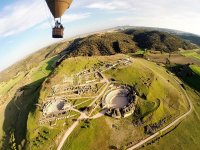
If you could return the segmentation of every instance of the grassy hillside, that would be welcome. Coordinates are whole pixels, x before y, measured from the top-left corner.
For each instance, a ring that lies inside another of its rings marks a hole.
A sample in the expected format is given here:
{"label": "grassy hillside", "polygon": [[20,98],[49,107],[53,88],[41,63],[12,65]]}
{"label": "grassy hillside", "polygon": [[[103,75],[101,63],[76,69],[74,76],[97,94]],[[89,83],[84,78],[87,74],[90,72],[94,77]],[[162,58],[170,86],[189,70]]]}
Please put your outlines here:
{"label": "grassy hillside", "polygon": [[[37,103],[42,103],[51,92],[51,87],[56,84],[61,83],[66,75],[70,76],[84,69],[95,68],[105,62],[112,62],[128,56],[124,55],[115,55],[119,53],[124,54],[133,53],[140,54],[145,52],[141,49],[147,48],[162,51],[176,51],[180,48],[185,49],[191,49],[196,47],[190,43],[185,41],[177,37],[163,32],[151,31],[131,30],[131,32],[117,32],[97,34],[65,42],[54,44],[39,51],[31,55],[25,59],[19,62],[0,73],[0,149],[16,148],[16,144],[27,149],[42,149],[47,146],[50,149],[55,149],[58,144],[60,139],[64,132],[73,122],[77,117],[67,120],[61,120],[57,122],[57,126],[53,128],[48,125],[38,125],[41,113],[35,105]],[[146,136],[144,133],[144,126],[150,124],[157,123],[164,118],[169,117],[168,123],[187,110],[187,106],[181,93],[179,85],[173,82],[173,77],[162,67],[142,59],[134,59],[132,65],[128,67],[117,67],[104,73],[106,77],[119,83],[131,85],[137,90],[139,97],[137,117],[143,124],[139,127],[133,126],[133,121],[135,124],[135,119],[131,117],[117,121],[108,117],[103,118],[91,122],[91,128],[84,130],[79,126],[64,147],[71,149],[80,149],[76,143],[78,141],[85,144],[85,148],[89,149],[94,146],[99,146],[104,144],[102,139],[108,138],[108,132],[111,138],[108,141],[102,148],[113,146],[121,147],[129,142],[135,142]],[[195,73],[195,80],[187,78],[189,85],[198,91],[199,75],[199,66],[195,65],[189,66]],[[192,57],[199,61],[199,52],[195,51],[181,53],[186,57]],[[101,137],[96,143],[90,139],[84,138],[91,133],[92,138]],[[106,126],[101,132],[93,132],[101,129],[104,124]],[[89,102],[80,106],[81,107],[86,106]],[[88,56],[86,57],[75,57],[77,56]],[[86,99],[79,99],[80,102]],[[113,127],[114,123],[118,127]],[[104,56],[106,55],[114,55],[112,56]],[[20,95],[20,91],[24,93]],[[75,104],[78,100],[74,100]],[[86,124],[82,121],[82,125]]]}
{"label": "grassy hillside", "polygon": [[82,38],[77,39],[54,44],[45,48],[44,48],[33,54],[23,60],[18,62],[12,66],[5,70],[0,73],[0,81],[7,81],[18,74],[18,73],[23,72],[27,73],[31,69],[37,66],[37,64],[46,59],[54,56],[58,54],[61,56],[67,54],[67,57],[74,56],[82,56],[105,55],[110,55],[119,53],[123,53],[123,54],[135,52],[139,49],[152,49],[162,51],[175,51],[181,48],[187,50],[196,48],[194,45],[175,36],[174,35],[159,31],[154,31],[135,29],[131,29],[124,32],[118,32],[108,33],[96,34]]}
{"label": "grassy hillside", "polygon": [[193,43],[199,46],[200,46],[200,36],[193,34],[185,33],[181,33],[183,34],[177,34],[177,36],[178,36]]}
{"label": "grassy hillside", "polygon": [[[41,85],[47,76],[54,70],[55,64],[57,57],[53,57],[41,62],[40,62],[36,68],[31,69],[29,73],[25,75],[21,74],[18,75],[15,80],[10,80],[7,82],[3,82],[5,85],[5,89],[3,85],[2,87],[4,88],[0,92],[4,92],[9,89],[9,95],[4,94],[3,97],[7,97],[6,101],[5,102],[1,107],[0,105],[2,113],[0,114],[1,122],[0,127],[1,125],[0,132],[1,135],[0,140],[0,146],[4,149],[8,149],[12,147],[16,147],[16,143],[18,145],[24,146],[26,142],[27,121],[29,113],[35,106],[36,102],[38,101],[39,93]],[[23,93],[19,95],[20,91],[23,91]],[[10,86],[12,85],[13,87]]]}
{"label": "grassy hillside", "polygon": [[197,48],[189,42],[184,40],[179,37],[172,34],[166,33],[167,32],[156,31],[140,30],[131,29],[124,31],[127,34],[133,35],[134,37],[134,41],[137,42],[139,47],[145,49],[150,49],[167,52],[170,52],[179,50],[179,48],[187,50]]}
{"label": "grassy hillside", "polygon": [[166,133],[163,133],[164,137],[160,138],[154,142],[143,148],[145,150],[159,150],[161,149],[166,150],[173,149],[180,150],[191,149],[198,150],[200,146],[199,140],[200,140],[199,132],[200,128],[199,123],[200,125],[200,119],[199,115],[200,111],[199,102],[200,104],[199,97],[200,95],[198,95],[189,88],[187,88],[187,92],[192,100],[192,101],[194,108],[193,112],[184,120],[178,125],[178,127],[173,130],[165,135],[164,134]]}
{"label": "grassy hillside", "polygon": [[69,42],[67,41],[65,42],[57,43],[50,46],[46,47],[42,49],[22,60],[21,60],[5,70],[1,72],[0,73],[0,82],[5,82],[11,79],[15,76],[22,72],[26,73],[30,71],[31,69],[36,67],[43,61],[52,57],[56,55],[62,51],[68,46]]}
{"label": "grassy hillside", "polygon": [[[80,149],[80,146],[84,145],[81,149],[89,150],[92,149],[102,149],[100,150],[108,149],[113,147],[118,148],[123,148],[126,144],[131,142],[135,143],[148,135],[144,135],[144,126],[150,124],[159,122],[162,119],[166,117],[173,116],[167,122],[172,120],[187,110],[187,104],[184,97],[180,92],[180,86],[173,82],[173,77],[169,74],[167,74],[165,69],[153,63],[140,59],[133,59],[133,64],[127,67],[118,67],[111,70],[104,72],[108,79],[113,78],[115,82],[129,85],[134,86],[139,96],[138,108],[139,110],[139,115],[137,119],[140,118],[144,123],[138,126],[134,126],[133,122],[136,118],[132,116],[128,118],[118,120],[108,117],[104,117],[87,123],[83,121],[75,130],[70,136],[64,145],[63,149],[70,149],[76,150]],[[86,124],[90,125],[87,129],[82,127]],[[108,57],[107,56],[107,60],[112,57],[113,61],[116,56]],[[98,59],[102,61],[101,57]],[[81,145],[76,143],[82,143]],[[125,56],[122,55],[122,57],[127,57]],[[92,58],[88,59],[91,60]]]}
{"label": "grassy hillside", "polygon": [[[83,129],[81,126],[85,124],[84,122],[80,125],[70,137],[65,146],[69,149],[80,149],[80,145],[75,143],[83,143],[85,149],[90,149],[100,145],[104,145],[102,149],[108,148],[110,146],[115,146],[120,147],[127,144],[127,142],[135,142],[141,138],[146,136],[144,133],[144,126],[148,124],[155,123],[164,118],[171,115],[175,118],[187,110],[187,105],[184,100],[184,98],[180,92],[180,88],[177,84],[173,82],[171,75],[167,74],[165,69],[154,64],[141,59],[133,59],[133,65],[123,68],[118,67],[112,70],[105,72],[105,75],[109,78],[114,78],[117,82],[134,86],[138,92],[140,98],[139,103],[140,117],[145,123],[141,126],[135,127],[133,124],[133,117],[126,118],[128,119],[117,120],[110,118],[103,118],[99,120],[95,120],[90,123],[89,128]],[[65,75],[69,76],[82,70],[96,66],[101,62],[112,62],[128,56],[122,55],[116,55],[109,57],[110,56],[102,57],[82,57],[66,59],[61,64],[56,70],[43,85],[40,95],[39,102],[42,102],[49,94],[50,90],[53,85],[61,83],[64,76]],[[36,133],[42,133],[45,126],[49,134],[47,137],[49,139],[54,139],[54,146],[58,144],[57,142],[59,138],[58,133],[63,134],[63,130],[60,129],[56,131],[55,136],[53,135],[55,131],[50,127],[42,125],[38,125],[38,121],[41,115],[38,109],[37,109],[29,115],[28,124],[28,139],[31,144],[36,143],[36,148],[41,150],[44,145],[48,145],[51,147],[50,141],[42,140],[42,142],[35,141],[38,136]],[[112,126],[114,124],[117,126],[115,130]],[[88,134],[92,137],[86,138]],[[107,139],[107,142],[106,142],[102,139]],[[96,137],[96,140],[91,140]],[[65,126],[66,129],[69,126]],[[103,129],[101,131],[102,125]],[[110,138],[107,137],[110,135]],[[134,136],[137,135],[137,138]],[[120,137],[116,135],[120,135]]]}
{"label": "grassy hillside", "polygon": [[69,55],[72,56],[85,56],[104,55],[112,55],[118,53],[128,53],[137,51],[137,47],[135,42],[133,41],[133,37],[129,35],[121,33],[119,33],[115,32],[117,33],[113,33],[97,34],[93,35],[80,39],[75,40],[69,47],[68,50],[72,51],[73,52]]}

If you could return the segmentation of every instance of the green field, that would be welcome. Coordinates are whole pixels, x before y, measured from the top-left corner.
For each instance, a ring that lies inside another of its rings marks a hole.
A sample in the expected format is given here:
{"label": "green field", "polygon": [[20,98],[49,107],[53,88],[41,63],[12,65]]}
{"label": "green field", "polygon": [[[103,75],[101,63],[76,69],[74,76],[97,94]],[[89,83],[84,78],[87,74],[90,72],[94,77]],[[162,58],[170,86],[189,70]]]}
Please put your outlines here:
{"label": "green field", "polygon": [[198,150],[200,146],[200,142],[199,144],[200,138],[199,132],[200,130],[200,115],[199,117],[200,111],[200,102],[199,97],[200,95],[196,95],[191,89],[187,88],[187,92],[192,101],[194,108],[193,112],[185,119],[184,119],[178,127],[174,130],[163,137],[159,140],[152,144],[142,149],[149,150],[161,150],[159,149],[167,150],[171,149],[178,150],[188,150],[186,149]]}
{"label": "green field", "polygon": [[[173,77],[169,74],[166,73],[166,70],[161,67],[156,65],[156,64],[148,62],[142,59],[134,59],[134,64],[126,68],[119,69],[108,71],[105,73],[108,77],[109,78],[113,78],[117,81],[121,82],[122,84],[126,84],[134,86],[139,94],[140,97],[142,97],[148,101],[156,102],[159,98],[160,102],[160,105],[156,111],[154,113],[152,120],[152,122],[156,122],[158,121],[165,116],[175,113],[182,113],[186,111],[187,107],[187,105],[182,94],[179,95],[180,91],[180,86],[177,85],[174,81]],[[174,107],[170,107],[173,105]],[[176,107],[178,109],[173,108]]]}
{"label": "green field", "polygon": [[190,65],[190,67],[195,74],[199,76],[200,76],[200,67],[195,65]]}
{"label": "green field", "polygon": [[[144,125],[150,123],[155,123],[167,116],[171,115],[175,117],[186,112],[187,108],[187,104],[183,96],[180,92],[180,86],[175,83],[172,75],[168,74],[165,69],[161,67],[156,65],[155,63],[151,63],[141,59],[133,59],[133,64],[127,67],[122,67],[109,70],[104,73],[108,78],[115,79],[115,82],[126,84],[130,85],[135,87],[138,92],[140,97],[138,106],[141,114],[141,118],[145,120],[149,120]],[[114,147],[120,148],[124,147],[127,143],[131,142],[135,142],[145,137],[143,125],[141,126],[137,127],[133,126],[133,116],[125,119],[117,120],[108,117],[104,117],[99,119],[90,121],[88,124],[83,122],[77,127],[67,140],[63,148],[63,149],[71,149],[75,150],[84,149],[90,150],[91,149],[108,149]],[[148,118],[151,116],[150,120]],[[98,131],[101,130],[101,132]]]}
{"label": "green field", "polygon": [[53,57],[51,58],[50,58],[42,62],[41,63],[40,67],[35,71],[32,73],[32,81],[36,81],[46,77],[52,72],[55,66],[55,64],[58,59],[58,57]]}
{"label": "green field", "polygon": [[15,85],[24,77],[24,73],[23,73],[21,74],[20,74],[7,82],[2,82],[0,85],[0,95],[2,95],[6,93]]}
{"label": "green field", "polygon": [[183,77],[180,78],[184,81],[182,82],[184,82],[192,88],[197,91],[200,92],[200,85],[199,87],[200,83],[200,67],[195,65],[190,65],[190,69],[194,72],[194,75],[187,77],[189,76]]}
{"label": "green field", "polygon": [[[33,69],[32,74],[32,78],[31,83],[23,86],[20,89],[24,91],[23,94],[16,99],[14,98],[7,104],[6,108],[2,109],[5,112],[1,114],[5,116],[1,120],[2,124],[2,128],[3,132],[1,131],[3,133],[4,139],[2,143],[4,146],[4,148],[11,147],[14,141],[17,145],[22,146],[24,146],[26,139],[27,127],[27,123],[28,115],[30,111],[35,108],[35,103],[37,102],[39,95],[40,87],[45,78],[53,71],[55,62],[56,62],[57,58],[58,57],[53,57],[44,62],[39,63],[39,69]],[[11,89],[14,85],[18,84],[19,81],[23,79],[24,75],[24,74],[21,73],[16,77],[12,79],[8,82],[6,83],[2,83],[5,85],[0,87],[2,87],[0,93],[4,93]],[[14,133],[15,138],[14,138],[11,143],[12,136]]]}
{"label": "green field", "polygon": [[187,57],[194,58],[198,60],[200,60],[200,54],[198,53],[196,52],[198,51],[193,50],[195,51],[185,51],[181,53],[182,55]]}
{"label": "green field", "polygon": [[105,139],[109,139],[109,128],[106,124],[106,122],[104,118],[100,118],[102,119],[95,120],[88,123],[83,122],[81,123],[80,124],[70,136],[67,140],[63,148],[63,150],[65,149],[72,150],[82,150],[97,149],[101,150],[109,148],[108,147],[108,140]]}
{"label": "green field", "polygon": [[[125,147],[126,144],[131,142],[135,143],[148,135],[144,135],[144,126],[150,124],[157,123],[164,118],[171,116],[173,120],[178,116],[186,112],[188,108],[185,98],[181,92],[180,86],[174,81],[174,77],[164,68],[154,63],[141,59],[134,59],[132,64],[128,66],[119,66],[105,72],[104,75],[109,79],[114,79],[113,81],[118,83],[130,85],[134,87],[138,94],[138,102],[137,107],[139,114],[139,119],[145,122],[139,126],[134,126],[134,122],[135,118],[132,116],[124,119],[118,120],[108,117],[104,117],[87,122],[82,121],[67,140],[63,149],[83,150],[98,149],[102,150],[114,147],[121,148]],[[28,148],[41,150],[45,147],[48,149],[56,149],[62,136],[67,129],[79,115],[75,116],[74,118],[57,121],[55,126],[50,126],[50,124],[54,124],[54,122],[40,125],[39,120],[41,117],[41,111],[33,104],[38,103],[42,103],[49,94],[53,85],[61,83],[65,75],[70,76],[83,70],[98,66],[102,63],[109,62],[113,62],[119,59],[127,57],[126,55],[114,55],[116,56],[102,57],[80,57],[67,59],[61,63],[61,65],[52,73],[57,58],[55,57],[41,63],[31,74],[32,83],[23,87],[25,94],[19,98],[16,102],[22,111],[18,111],[13,100],[6,108],[7,118],[13,118],[12,121],[6,120],[4,126],[9,127],[6,134],[7,138],[6,145],[10,146],[14,143],[9,143],[9,141],[12,136],[10,133],[11,129],[21,129],[14,131],[17,144],[23,147],[24,141],[28,142],[24,145]],[[71,103],[76,104],[89,99],[74,99]],[[88,106],[92,100],[77,107],[79,109]],[[200,69],[196,66],[190,66],[198,75]],[[168,124],[172,120],[167,120]],[[73,114],[78,114],[74,112],[70,112]],[[9,112],[10,109],[13,110]]]}

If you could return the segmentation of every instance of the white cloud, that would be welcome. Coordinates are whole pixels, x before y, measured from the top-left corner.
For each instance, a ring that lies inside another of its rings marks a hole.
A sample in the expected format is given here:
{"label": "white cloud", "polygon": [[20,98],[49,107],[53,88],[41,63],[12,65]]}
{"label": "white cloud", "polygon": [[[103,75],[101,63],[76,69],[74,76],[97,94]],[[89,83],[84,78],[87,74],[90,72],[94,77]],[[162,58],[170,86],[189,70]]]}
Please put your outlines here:
{"label": "white cloud", "polygon": [[146,13],[150,13],[151,11],[155,12],[154,11],[160,12],[159,11],[163,12],[163,10],[166,11],[171,12],[172,9],[174,13],[175,12],[178,13],[177,9],[178,10],[182,12],[184,10],[194,11],[198,11],[199,13],[199,9],[200,1],[198,0],[166,0],[141,0],[143,1],[135,0],[108,0],[94,0],[96,1],[90,0],[86,0],[83,2],[82,0],[81,4],[87,8],[97,9],[112,10],[116,10],[121,11],[121,10],[125,11],[136,10],[141,10]]}
{"label": "white cloud", "polygon": [[199,8],[200,4],[200,0],[141,0],[143,1],[137,0],[100,0],[95,1],[91,0],[84,0],[88,2],[84,2],[86,8],[103,11],[107,13],[112,12],[113,16],[111,24],[121,25],[125,25],[146,26],[163,27],[181,30],[195,33],[200,34],[200,28],[197,26],[200,26],[200,10]]}
{"label": "white cloud", "polygon": [[45,18],[44,6],[40,0],[32,0],[28,1],[22,0],[24,1],[17,1],[14,3],[6,7],[0,11],[0,36],[7,36],[19,33],[28,29],[43,21],[46,17]]}
{"label": "white cloud", "polygon": [[[141,0],[143,1],[135,0],[98,0],[90,0],[78,1],[79,0],[72,2],[72,6],[70,9],[74,13],[67,13],[63,17],[64,24],[65,23],[87,18],[92,15],[89,13],[81,13],[84,11],[94,10],[94,14],[96,10],[106,10],[102,12],[104,13],[109,12],[118,13],[118,22],[122,16],[122,18],[127,17],[121,21],[127,20],[127,24],[132,24],[131,18],[137,21],[140,17],[139,22],[134,23],[142,26],[147,25],[154,23],[154,27],[157,23],[157,26],[161,25],[161,27],[168,26],[174,27],[174,24],[172,24],[172,20],[174,23],[174,18],[177,18],[176,23],[180,22],[181,25],[184,20],[188,20],[191,22],[187,22],[180,28],[194,32],[198,32],[200,35],[200,29],[197,28],[197,25],[200,26],[199,17],[200,19],[200,11],[199,7],[200,5],[200,1],[198,0],[181,0]],[[0,13],[0,36],[7,36],[19,33],[25,31],[30,28],[42,23],[43,21],[47,21],[39,26],[44,28],[50,25],[47,19],[50,15],[44,0],[17,0],[17,1],[1,10]],[[193,14],[189,16],[185,14],[188,12]],[[195,27],[193,28],[191,27],[192,23]],[[87,8],[85,9],[80,11],[81,8]],[[167,21],[163,21],[164,19],[168,18]],[[138,24],[141,22],[142,24]]]}
{"label": "white cloud", "polygon": [[113,3],[108,3],[102,2],[100,3],[93,3],[87,6],[87,8],[99,9],[108,10],[113,10],[117,8],[111,4]]}
{"label": "white cloud", "polygon": [[[88,18],[92,15],[89,13],[80,13],[74,14],[70,13],[70,14],[68,13],[66,14],[62,17],[62,24],[70,23],[76,21]],[[50,27],[50,26],[53,27],[54,25],[54,20],[50,19],[51,20],[46,21],[38,26],[36,27],[39,29],[46,29]]]}
{"label": "white cloud", "polygon": [[[53,18],[50,13],[44,0],[28,0],[30,1],[24,0],[19,0],[14,3],[6,7],[0,11],[0,36],[4,37],[20,33],[38,25],[43,29],[49,27],[50,22],[53,27]],[[68,13],[63,16],[63,22],[66,23],[75,21],[87,18],[90,16],[90,13],[80,13],[68,14]],[[44,22],[45,20],[45,23],[41,23]]]}
{"label": "white cloud", "polygon": [[90,17],[92,15],[89,13],[79,13],[75,14],[66,14],[62,17],[63,21],[63,23],[67,23],[72,22],[79,20],[85,19]]}

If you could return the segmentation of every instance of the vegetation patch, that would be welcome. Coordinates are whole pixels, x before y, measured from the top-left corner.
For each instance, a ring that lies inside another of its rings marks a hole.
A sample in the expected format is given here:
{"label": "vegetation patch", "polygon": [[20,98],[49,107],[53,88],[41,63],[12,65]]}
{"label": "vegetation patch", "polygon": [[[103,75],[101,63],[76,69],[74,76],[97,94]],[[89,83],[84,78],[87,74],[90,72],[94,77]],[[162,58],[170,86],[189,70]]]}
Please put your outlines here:
{"label": "vegetation patch", "polygon": [[110,130],[106,123],[105,119],[103,118],[99,118],[101,119],[94,120],[87,122],[82,122],[69,137],[65,143],[65,144],[63,147],[63,149],[74,150],[79,150],[100,149],[108,149],[109,144],[108,141],[108,140],[110,136],[109,134]]}

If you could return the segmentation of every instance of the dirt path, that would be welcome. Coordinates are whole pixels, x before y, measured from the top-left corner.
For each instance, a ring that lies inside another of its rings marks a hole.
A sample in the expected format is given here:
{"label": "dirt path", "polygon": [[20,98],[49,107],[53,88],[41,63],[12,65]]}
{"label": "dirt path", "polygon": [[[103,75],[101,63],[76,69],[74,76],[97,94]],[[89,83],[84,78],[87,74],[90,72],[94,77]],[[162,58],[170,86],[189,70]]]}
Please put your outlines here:
{"label": "dirt path", "polygon": [[[71,125],[73,126],[70,126],[64,135],[57,149],[57,150],[61,150],[66,140],[77,126],[78,126],[80,120],[86,119],[89,118],[85,113],[81,113],[81,116],[76,120],[78,121],[76,121]],[[104,93],[107,89],[109,85],[109,82],[106,78],[103,79],[106,79],[107,83],[107,84],[103,90],[101,92],[89,106],[92,106]],[[93,119],[99,118],[100,117],[104,115],[105,113],[94,117]]]}
{"label": "dirt path", "polygon": [[101,117],[105,115],[105,113],[109,110],[106,109],[104,110],[103,110],[99,113],[97,114],[92,117],[89,118],[91,119],[96,119]]}
{"label": "dirt path", "polygon": [[79,120],[81,120],[82,119],[84,115],[82,113],[81,116],[76,120],[78,121],[76,121],[71,125],[73,126],[70,126],[64,135],[57,149],[57,150],[61,150],[65,142],[68,137],[73,131],[77,126],[79,124]]}
{"label": "dirt path", "polygon": [[[144,140],[141,141],[135,145],[128,149],[126,150],[133,150],[140,147],[157,136],[161,134],[160,133],[164,132],[170,128],[176,125],[184,119],[192,112],[193,108],[192,102],[191,101],[185,90],[181,85],[180,87],[181,89],[183,94],[184,94],[186,98],[189,105],[189,109],[188,112],[187,112],[174,121],[164,128],[154,134],[150,136]],[[179,86],[182,82],[180,80],[176,79],[176,77],[174,77],[174,80]]]}

